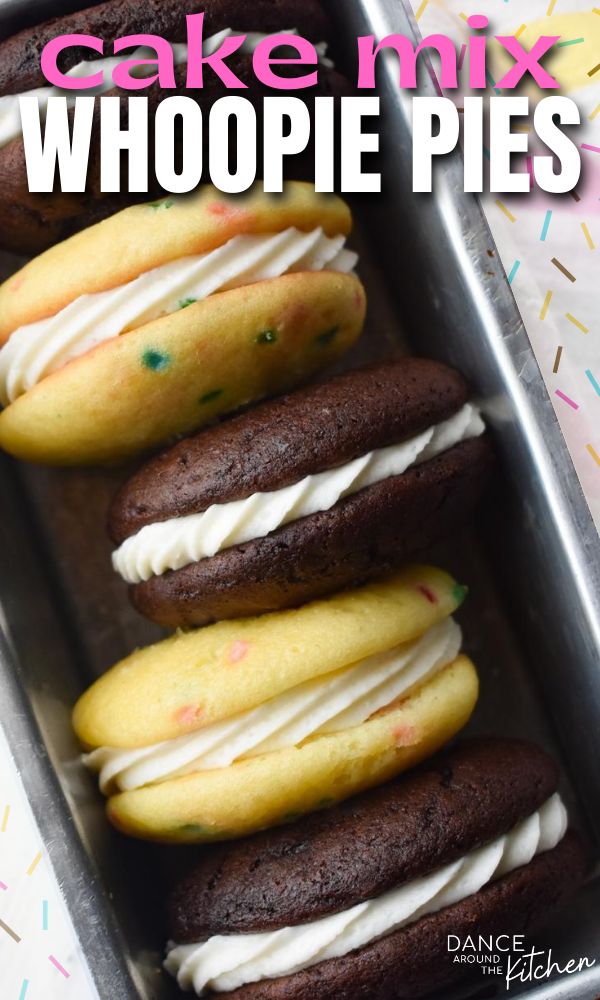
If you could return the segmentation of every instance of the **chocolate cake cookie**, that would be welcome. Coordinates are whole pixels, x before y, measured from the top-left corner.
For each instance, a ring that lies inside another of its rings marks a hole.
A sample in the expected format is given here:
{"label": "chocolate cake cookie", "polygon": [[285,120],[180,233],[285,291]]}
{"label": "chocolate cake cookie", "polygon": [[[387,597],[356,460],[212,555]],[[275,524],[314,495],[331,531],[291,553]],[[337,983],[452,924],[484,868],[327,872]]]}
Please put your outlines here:
{"label": "chocolate cake cookie", "polygon": [[[156,82],[140,93],[148,97],[150,132],[149,149],[154,148],[153,121],[158,102],[177,93],[194,98],[205,111],[229,92],[214,73],[208,73],[202,90],[187,90],[186,15],[205,12],[204,35],[206,42],[222,32],[247,33],[253,37],[226,62],[245,86],[244,96],[258,106],[264,96],[273,95],[253,74],[252,49],[265,34],[294,31],[316,44],[322,57],[317,88],[295,92],[311,103],[315,96],[338,95],[349,92],[349,84],[338,74],[324,54],[331,28],[318,0],[257,0],[251,4],[235,0],[210,0],[188,3],[178,0],[109,0],[96,6],[57,18],[19,33],[0,43],[0,181],[3,193],[0,203],[0,239],[2,248],[24,254],[37,253],[147,195],[159,197],[162,192],[150,170],[150,186],[147,194],[104,194],[100,188],[100,118],[97,101],[86,191],[82,194],[63,194],[56,188],[54,194],[33,194],[29,192],[17,96],[36,91],[42,103],[58,91],[50,87],[41,70],[40,61],[45,44],[63,34],[91,34],[104,39],[106,55],[101,58],[90,48],[75,47],[64,50],[57,63],[62,72],[84,77],[85,63],[93,61],[96,73],[111,56],[113,43],[120,36],[149,33],[162,36],[175,45],[175,89],[164,89]],[[129,97],[132,93],[115,88],[108,72],[104,94]],[[127,128],[127,104],[123,100],[122,127]],[[301,164],[293,176],[308,176]],[[293,74],[297,69],[280,67],[278,72]],[[132,52],[125,52],[122,59],[131,58]]]}
{"label": "chocolate cake cookie", "polygon": [[395,569],[403,560],[449,530],[470,511],[483,489],[492,458],[480,416],[468,400],[468,388],[461,375],[439,363],[411,358],[358,370],[272,401],[181,443],[148,463],[121,489],[110,510],[109,531],[118,547],[113,565],[130,584],[133,603],[143,614],[166,626],[188,626],[289,607]]}
{"label": "chocolate cake cookie", "polygon": [[568,832],[566,812],[557,790],[557,771],[551,759],[533,745],[515,740],[473,740],[423,765],[418,771],[288,827],[257,835],[237,844],[212,849],[174,893],[170,905],[171,944],[166,966],[184,988],[203,993],[223,993],[238,1000],[330,1000],[360,996],[378,1000],[416,999],[463,976],[466,966],[454,962],[447,946],[447,935],[529,933],[579,884],[586,870],[585,850],[577,834]]}

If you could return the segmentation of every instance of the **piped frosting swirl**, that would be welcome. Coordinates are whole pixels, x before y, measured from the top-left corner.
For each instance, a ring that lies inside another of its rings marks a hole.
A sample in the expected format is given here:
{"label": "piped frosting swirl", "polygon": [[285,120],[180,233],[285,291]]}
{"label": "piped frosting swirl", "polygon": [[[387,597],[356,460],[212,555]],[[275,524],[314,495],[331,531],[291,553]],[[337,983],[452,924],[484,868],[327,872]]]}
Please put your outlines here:
{"label": "piped frosting swirl", "polygon": [[207,991],[230,992],[248,983],[289,975],[317,964],[349,953],[416,921],[475,894],[488,884],[527,864],[537,855],[555,848],[567,830],[567,814],[559,794],[554,794],[537,812],[520,822],[507,834],[432,873],[391,890],[379,897],[358,904],[346,911],[330,915],[310,923],[262,933],[216,935],[201,943],[170,947],[165,966],[184,990],[194,989],[200,997]]}
{"label": "piped frosting swirl", "polygon": [[303,683],[255,708],[180,737],[136,750],[127,750],[105,747],[97,749],[84,758],[88,767],[99,773],[100,787],[106,795],[117,789],[126,791],[194,772],[226,767],[241,758],[257,756],[302,743],[307,739],[357,726],[454,661],[460,649],[461,633],[459,626],[450,618],[433,626],[418,639],[364,660],[340,671]]}
{"label": "piped frosting swirl", "polygon": [[54,316],[17,328],[0,351],[0,403],[8,405],[48,375],[107,340],[177,311],[218,292],[293,272],[331,270],[349,273],[356,267],[357,254],[345,249],[345,236],[327,237],[321,227],[305,233],[293,227],[275,234],[241,235],[208,253],[182,258],[154,268],[122,286],[77,298]]}
{"label": "piped frosting swirl", "polygon": [[254,494],[246,499],[213,505],[204,512],[170,519],[145,526],[125,541],[113,554],[113,567],[129,584],[136,584],[171,570],[176,570],[213,555],[222,550],[267,535],[283,525],[331,508],[341,500],[387,478],[400,475],[412,466],[422,463],[451,448],[460,442],[480,435],[486,430],[477,409],[468,402],[460,411],[448,419],[401,443],[373,451],[337,468],[309,476],[290,486],[271,492]]}

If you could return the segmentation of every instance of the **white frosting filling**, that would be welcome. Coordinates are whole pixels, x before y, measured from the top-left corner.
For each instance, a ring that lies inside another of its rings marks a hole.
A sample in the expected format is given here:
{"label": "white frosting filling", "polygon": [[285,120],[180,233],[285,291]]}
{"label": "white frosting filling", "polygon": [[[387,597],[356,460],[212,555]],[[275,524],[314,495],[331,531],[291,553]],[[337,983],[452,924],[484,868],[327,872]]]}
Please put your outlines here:
{"label": "white frosting filling", "polygon": [[113,554],[113,567],[129,583],[136,584],[171,570],[176,570],[213,555],[223,549],[265,536],[289,522],[332,508],[337,502],[389,477],[401,475],[411,466],[422,463],[451,448],[460,442],[483,434],[485,427],[477,409],[471,404],[466,404],[457,414],[412,438],[395,445],[373,451],[337,468],[307,477],[291,486],[267,493],[256,493],[245,499],[211,506],[205,512],[170,519],[145,526],[123,543]]}
{"label": "white frosting filling", "polygon": [[[114,69],[125,61],[147,59],[156,60],[156,51],[147,47],[140,47],[127,54],[81,62],[66,72],[65,75],[72,78],[87,78],[100,72],[104,74],[103,83],[96,88],[84,90],[66,90],[52,86],[45,86],[27,91],[28,96],[36,96],[41,110],[45,116],[49,99],[56,96],[66,96],[69,104],[72,104],[77,96],[99,96],[114,88],[112,76]],[[19,100],[22,94],[0,97],[0,148],[21,135],[22,131]],[[224,30],[206,39],[203,45],[203,56],[212,55],[227,37],[237,37],[243,33],[228,29]],[[261,32],[248,33],[239,51],[251,55],[262,40],[270,36]],[[187,63],[188,57],[188,48],[186,43],[174,43],[171,47],[173,51],[175,67]],[[334,65],[327,57],[327,43],[321,42],[315,46],[321,65],[330,68]],[[138,75],[154,75],[155,66],[139,67]],[[291,34],[298,34],[295,28],[276,33]]]}
{"label": "white frosting filling", "polygon": [[487,884],[529,863],[534,856],[554,848],[564,836],[567,826],[567,814],[559,795],[555,794],[534,814],[517,825],[511,832],[428,875],[391,890],[379,897],[359,904],[346,911],[319,919],[311,923],[270,932],[214,936],[202,943],[171,947],[164,965],[184,990],[194,989],[200,997],[205,991],[230,992],[245,984],[292,974],[324,961],[345,955],[422,918],[475,894]]}
{"label": "white frosting filling", "polygon": [[101,748],[84,757],[86,765],[100,774],[100,786],[105,795],[117,790],[130,790],[185,774],[228,766],[241,757],[251,757],[299,744],[310,737],[337,732],[360,724],[453,661],[458,654],[461,642],[461,628],[451,619],[447,619],[427,630],[419,639],[366,659],[340,671],[303,683],[255,708],[180,737],[136,750]]}
{"label": "white frosting filling", "polygon": [[345,249],[345,236],[327,237],[321,228],[306,232],[290,228],[274,234],[240,235],[210,252],[173,261],[144,273],[135,279],[119,287],[77,298],[54,316],[17,328],[0,351],[0,401],[6,406],[31,388],[47,375],[103,342],[181,308],[193,300],[201,300],[216,292],[298,271],[334,270],[347,273],[353,271],[358,259],[357,254]]}

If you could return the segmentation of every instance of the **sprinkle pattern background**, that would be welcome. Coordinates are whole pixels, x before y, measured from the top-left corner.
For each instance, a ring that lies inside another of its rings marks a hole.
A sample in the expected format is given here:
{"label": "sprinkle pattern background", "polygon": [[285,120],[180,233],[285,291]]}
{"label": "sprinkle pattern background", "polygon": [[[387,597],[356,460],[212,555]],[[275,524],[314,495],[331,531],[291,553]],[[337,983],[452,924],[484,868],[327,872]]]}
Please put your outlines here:
{"label": "sprinkle pattern background", "polygon": [[72,924],[64,904],[7,743],[0,727],[0,1000],[98,1000],[98,995],[92,983]]}
{"label": "sprinkle pattern background", "polygon": [[[597,60],[600,49],[600,7],[577,0],[528,0],[527,4],[509,0],[411,0],[423,36],[438,31],[453,37],[461,54],[470,32],[465,18],[484,11],[490,20],[489,34],[517,34],[526,49],[539,34],[561,34],[560,53],[555,62],[544,63],[563,85],[558,93],[570,95],[580,107],[582,124],[574,134],[582,151],[583,171],[580,183],[574,193],[556,198],[534,189],[530,195],[509,196],[483,195],[482,203],[535,354],[597,528],[600,530],[600,71]],[[495,61],[496,42],[489,42],[491,80],[501,79],[501,71]],[[461,106],[464,90],[446,92]],[[548,95],[533,87],[528,92],[530,99]],[[531,132],[531,153],[536,154],[535,137]],[[522,168],[532,169],[530,156]]]}

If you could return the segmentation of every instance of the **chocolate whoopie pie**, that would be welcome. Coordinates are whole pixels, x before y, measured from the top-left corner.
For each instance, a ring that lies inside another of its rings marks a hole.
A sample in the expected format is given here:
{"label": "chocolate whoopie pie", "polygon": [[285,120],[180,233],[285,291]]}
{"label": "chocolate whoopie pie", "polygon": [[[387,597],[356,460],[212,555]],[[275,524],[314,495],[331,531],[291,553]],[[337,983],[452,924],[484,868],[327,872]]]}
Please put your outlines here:
{"label": "chocolate whoopie pie", "polygon": [[407,358],[351,372],[261,405],[178,444],[144,466],[119,492],[109,513],[109,532],[118,547],[113,557],[114,567],[131,585],[132,601],[141,613],[165,626],[184,627],[291,607],[392,571],[406,558],[450,530],[468,514],[483,490],[492,459],[480,414],[468,400],[468,387],[460,374],[442,364],[424,359]]}
{"label": "chocolate whoopie pie", "polygon": [[467,742],[405,777],[287,827],[257,835],[236,844],[210,849],[196,869],[174,892],[170,908],[171,943],[165,965],[184,989],[195,989],[198,995],[220,993],[236,1000],[352,1000],[358,996],[378,1000],[412,1000],[449,985],[473,968],[454,962],[447,945],[447,936],[528,934],[542,923],[584,878],[587,856],[578,834],[567,831],[567,813],[557,790],[557,770],[551,759],[534,745],[516,740],[486,739]]}
{"label": "chocolate whoopie pie", "polygon": [[[247,42],[226,61],[234,74],[245,84],[244,97],[257,104],[273,92],[262,85],[253,72],[252,51],[262,36],[274,33],[294,31],[316,44],[321,57],[318,87],[294,92],[310,103],[316,96],[348,94],[350,86],[324,55],[331,33],[330,24],[318,0],[253,0],[252,4],[234,0],[109,0],[88,9],[58,17],[17,34],[0,43],[0,242],[3,248],[17,253],[35,254],[134,202],[162,193],[155,180],[146,194],[104,194],[100,188],[100,119],[97,101],[86,192],[82,194],[30,194],[18,106],[18,96],[36,91],[42,103],[58,91],[50,87],[39,66],[44,45],[57,36],[68,34],[91,34],[104,39],[106,56],[101,58],[92,49],[72,47],[64,51],[58,61],[60,71],[78,76],[87,75],[83,63],[94,61],[94,73],[111,58],[113,41],[126,35],[151,34],[162,36],[175,45],[175,90],[162,89],[157,82],[140,93],[148,97],[150,128],[150,150],[155,146],[152,125],[157,104],[164,98],[178,93],[194,98],[206,112],[218,98],[230,93],[214,72],[207,72],[203,90],[187,90],[186,14],[205,13],[204,38],[206,43],[222,32],[249,34]],[[130,92],[115,88],[108,70],[105,94],[130,97]],[[127,104],[123,100],[122,128],[127,128]],[[280,75],[297,72],[295,67],[279,68]],[[295,172],[298,177],[304,172],[301,164]],[[124,52],[123,60],[131,58],[132,52]]]}

